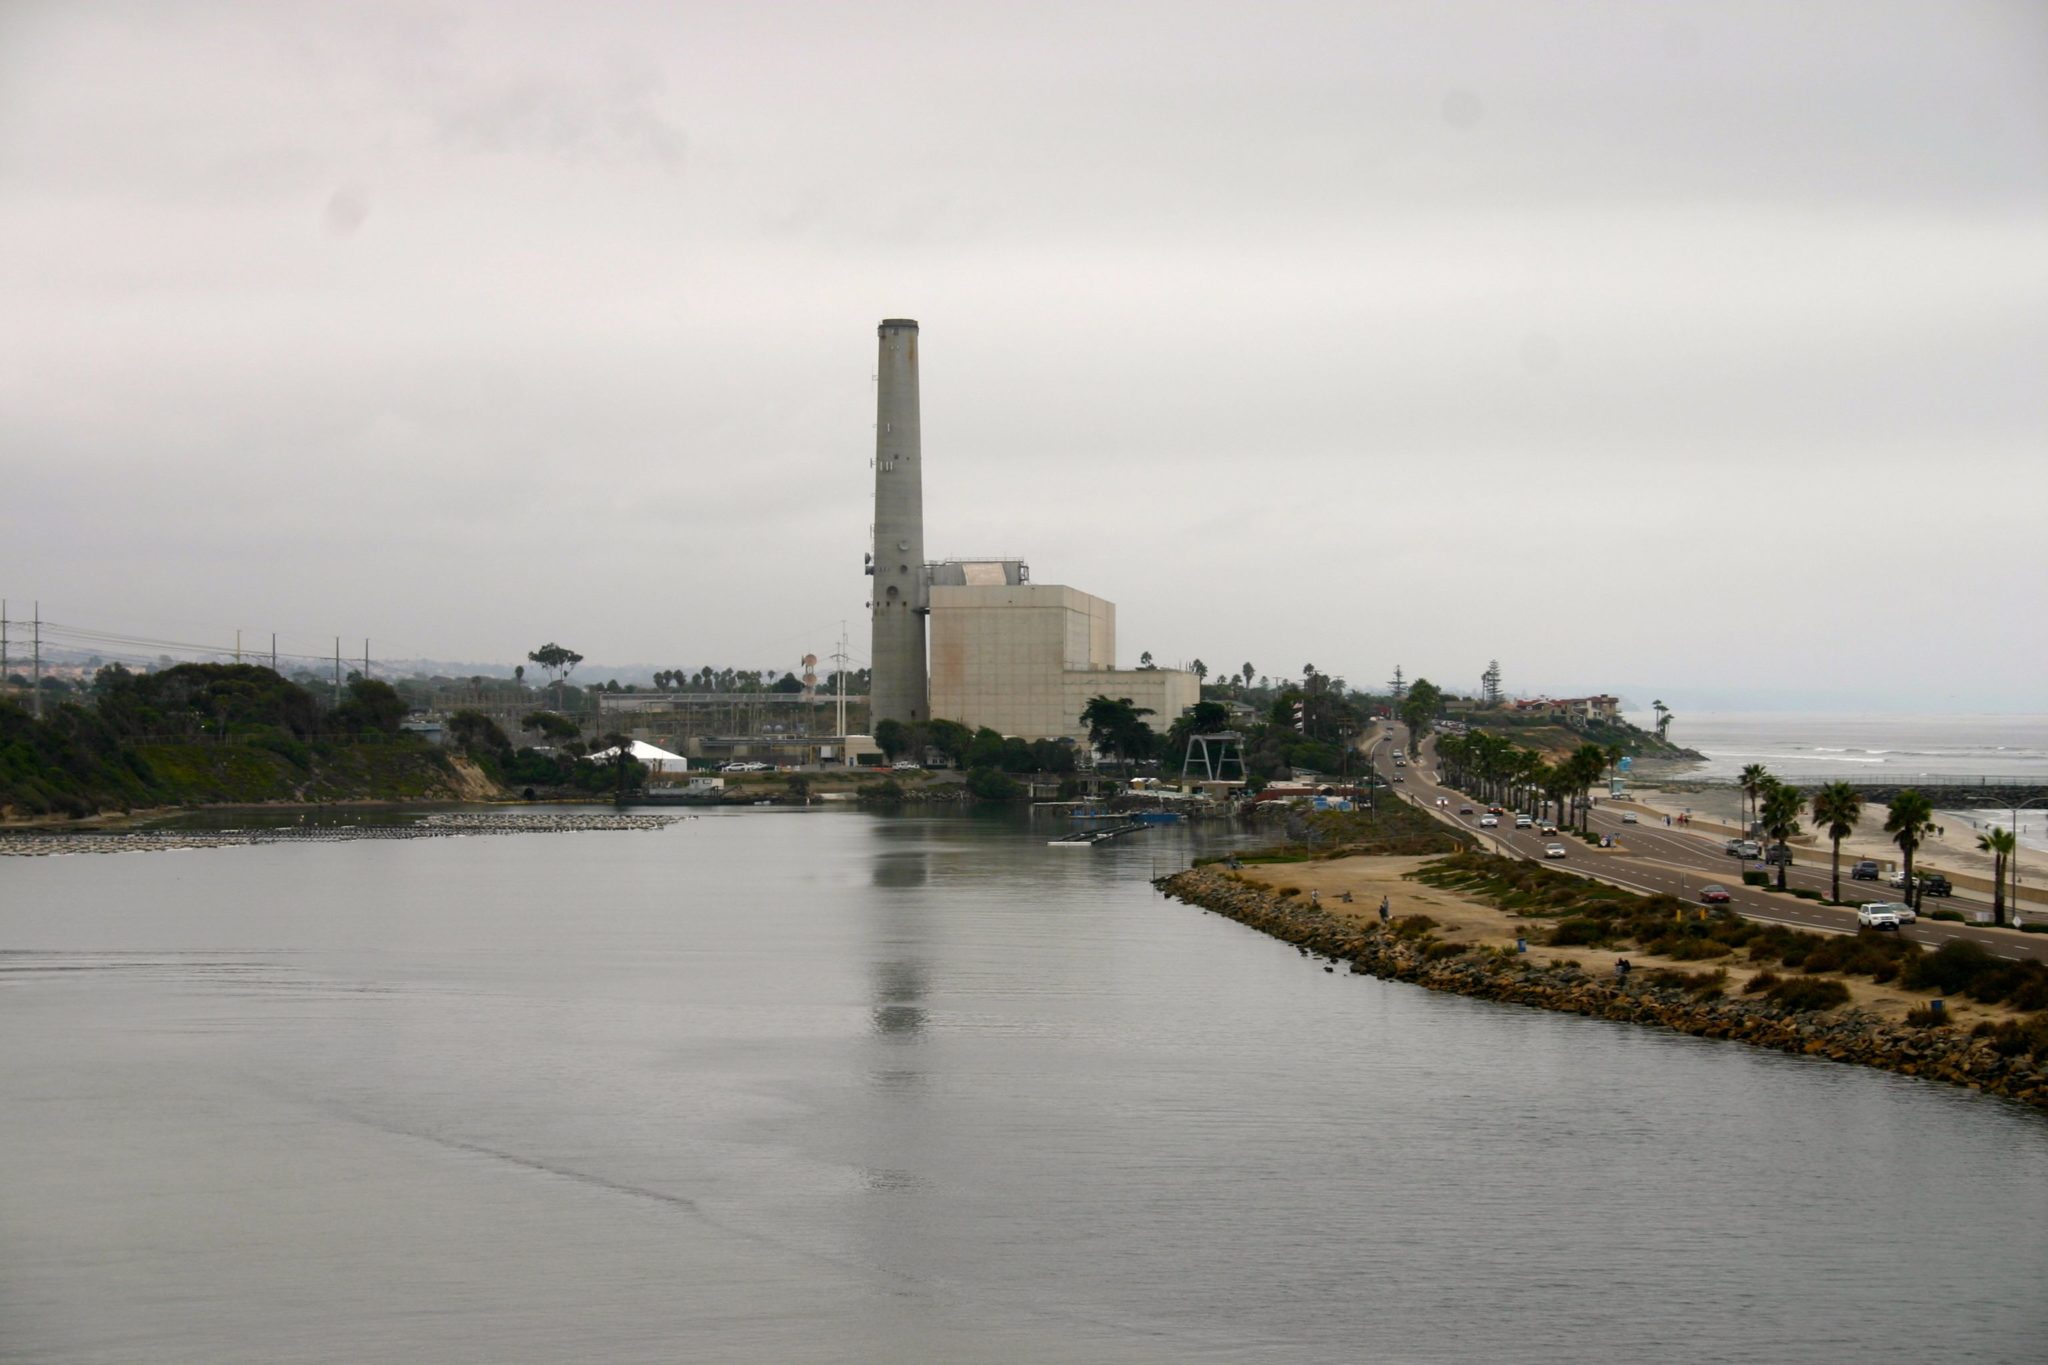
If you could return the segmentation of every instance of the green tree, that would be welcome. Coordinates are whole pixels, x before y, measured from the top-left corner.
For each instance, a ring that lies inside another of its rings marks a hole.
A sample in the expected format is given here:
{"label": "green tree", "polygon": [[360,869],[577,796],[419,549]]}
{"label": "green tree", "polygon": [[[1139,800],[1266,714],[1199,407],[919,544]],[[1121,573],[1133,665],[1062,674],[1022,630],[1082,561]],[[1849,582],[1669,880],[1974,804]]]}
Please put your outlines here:
{"label": "green tree", "polygon": [[1205,662],[1197,657],[1190,666],[1190,670],[1196,674],[1198,681],[1198,685],[1206,681],[1209,669]]}
{"label": "green tree", "polygon": [[1744,767],[1739,776],[1738,784],[1745,796],[1745,835],[1755,828],[1757,802],[1768,784],[1774,780],[1762,763],[1753,763]]}
{"label": "green tree", "polygon": [[1407,689],[1407,693],[1400,706],[1399,715],[1410,731],[1411,752],[1419,756],[1424,742],[1434,720],[1441,709],[1443,698],[1441,690],[1424,678],[1418,678]]}
{"label": "green tree", "polygon": [[1862,815],[1862,797],[1848,782],[1836,781],[1822,786],[1811,799],[1811,812],[1817,826],[1825,831],[1831,842],[1831,900],[1841,902],[1839,863],[1840,843],[1853,832]]}
{"label": "green tree", "polygon": [[913,737],[910,727],[892,717],[875,724],[873,737],[875,744],[892,763],[910,749]]}
{"label": "green tree", "polygon": [[564,708],[562,693],[563,685],[568,677],[583,660],[584,656],[552,641],[529,653],[528,660],[542,667],[549,675],[551,684],[557,688],[557,711]]}
{"label": "green tree", "polygon": [[536,730],[547,740],[554,742],[572,741],[581,735],[581,728],[574,720],[555,712],[542,710],[528,713],[521,720],[522,728]]}
{"label": "green tree", "polygon": [[1789,859],[1788,839],[1802,830],[1798,817],[1805,800],[1798,788],[1785,783],[1773,782],[1762,792],[1761,819],[1767,834],[1779,851],[1777,866],[1777,890],[1785,891]]}
{"label": "green tree", "polygon": [[936,718],[926,723],[926,738],[929,745],[943,754],[958,767],[967,767],[966,761],[973,739],[973,732],[959,722]]}
{"label": "green tree", "polygon": [[1145,670],[1150,670],[1155,667],[1153,656],[1149,651],[1140,653],[1139,668]]}
{"label": "green tree", "polygon": [[349,684],[349,697],[330,713],[330,720],[349,733],[374,733],[396,736],[409,707],[391,685],[379,680],[358,678]]}
{"label": "green tree", "polygon": [[1920,898],[1914,875],[1914,859],[1916,851],[1934,829],[1933,808],[1929,799],[1914,789],[1903,789],[1892,798],[1884,831],[1893,836],[1893,841],[1901,850],[1905,891],[1908,902],[1918,909]]}
{"label": "green tree", "polygon": [[1977,842],[1978,849],[1994,854],[1994,922],[2001,926],[2005,925],[2005,874],[2010,861],[2018,849],[2015,831],[1999,828],[1992,828],[1979,835]]}
{"label": "green tree", "polygon": [[1089,701],[1078,719],[1088,727],[1090,743],[1099,751],[1120,759],[1127,777],[1131,763],[1151,757],[1158,738],[1141,717],[1155,713],[1149,708],[1138,708],[1130,698],[1113,699],[1100,694]]}

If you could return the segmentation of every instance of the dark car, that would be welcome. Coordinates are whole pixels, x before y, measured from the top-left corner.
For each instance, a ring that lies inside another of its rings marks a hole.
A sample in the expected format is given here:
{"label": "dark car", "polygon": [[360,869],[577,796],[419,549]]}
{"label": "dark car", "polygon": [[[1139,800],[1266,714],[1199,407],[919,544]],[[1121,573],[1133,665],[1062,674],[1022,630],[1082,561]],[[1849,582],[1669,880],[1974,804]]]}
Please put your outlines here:
{"label": "dark car", "polygon": [[1944,898],[1952,896],[1953,890],[1950,880],[1941,874],[1928,874],[1917,878],[1920,893],[1924,896],[1930,895]]}
{"label": "dark car", "polygon": [[1725,904],[1730,902],[1731,898],[1730,894],[1724,887],[1717,885],[1709,885],[1702,888],[1699,894],[1699,898],[1702,903],[1713,904]]}
{"label": "dark car", "polygon": [[1459,806],[1459,814],[1469,815],[1474,813],[1474,807],[1468,804]]}
{"label": "dark car", "polygon": [[1788,866],[1792,864],[1792,853],[1788,846],[1781,845],[1773,845],[1764,850],[1763,860],[1768,864],[1773,865],[1783,864]]}
{"label": "dark car", "polygon": [[1850,875],[1853,880],[1877,880],[1880,875],[1880,866],[1875,860],[1862,860],[1853,865]]}

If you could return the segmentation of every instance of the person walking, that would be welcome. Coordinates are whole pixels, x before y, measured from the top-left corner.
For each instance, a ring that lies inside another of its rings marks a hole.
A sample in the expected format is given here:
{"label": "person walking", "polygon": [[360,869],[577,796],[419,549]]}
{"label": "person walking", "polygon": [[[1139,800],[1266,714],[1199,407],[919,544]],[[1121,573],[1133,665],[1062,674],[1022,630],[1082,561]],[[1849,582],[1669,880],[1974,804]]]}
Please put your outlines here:
{"label": "person walking", "polygon": [[1383,925],[1390,923],[1390,898],[1383,894],[1379,907],[1379,919]]}

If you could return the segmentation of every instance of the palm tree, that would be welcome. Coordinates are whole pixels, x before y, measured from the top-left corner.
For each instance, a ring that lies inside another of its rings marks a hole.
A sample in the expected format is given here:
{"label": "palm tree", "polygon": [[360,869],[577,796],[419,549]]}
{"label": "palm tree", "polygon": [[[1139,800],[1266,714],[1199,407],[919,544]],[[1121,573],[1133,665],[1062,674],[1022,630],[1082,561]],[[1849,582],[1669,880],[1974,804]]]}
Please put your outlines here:
{"label": "palm tree", "polygon": [[1755,828],[1755,810],[1758,799],[1768,783],[1773,780],[1763,764],[1749,764],[1742,769],[1738,783],[1746,798],[1745,810],[1747,818],[1743,832],[1746,837]]}
{"label": "palm tree", "polygon": [[1832,900],[1840,902],[1839,850],[1841,841],[1852,833],[1862,814],[1862,797],[1848,782],[1837,781],[1825,785],[1816,792],[1811,801],[1811,811],[1817,825],[1825,830],[1832,844]]}
{"label": "palm tree", "polygon": [[1889,804],[1889,815],[1884,828],[1902,852],[1904,885],[1908,902],[1917,909],[1920,901],[1914,875],[1914,853],[1934,827],[1933,808],[1927,797],[1913,789],[1904,789],[1897,793]]}
{"label": "palm tree", "polygon": [[1762,793],[1761,817],[1767,833],[1779,850],[1777,889],[1782,892],[1786,889],[1789,849],[1786,841],[1801,830],[1798,814],[1804,802],[1800,790],[1788,784],[1773,782]]}
{"label": "palm tree", "polygon": [[1577,796],[1581,833],[1586,833],[1590,807],[1587,798],[1593,785],[1599,780],[1607,762],[1605,750],[1598,744],[1589,742],[1580,745],[1566,761],[1572,775],[1573,789]]}
{"label": "palm tree", "polygon": [[1980,850],[1994,853],[1995,864],[1994,889],[1994,922],[2002,927],[2005,923],[2005,870],[2017,847],[2015,831],[1995,827],[1978,836],[1977,846]]}

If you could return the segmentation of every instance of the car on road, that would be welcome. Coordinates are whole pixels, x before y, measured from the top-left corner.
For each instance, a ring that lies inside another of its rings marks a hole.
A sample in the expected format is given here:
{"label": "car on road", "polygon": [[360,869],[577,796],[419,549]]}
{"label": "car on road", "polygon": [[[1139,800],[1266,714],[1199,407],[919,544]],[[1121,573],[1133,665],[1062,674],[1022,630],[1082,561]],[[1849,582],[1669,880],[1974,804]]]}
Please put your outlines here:
{"label": "car on road", "polygon": [[1405,783],[1405,777],[1399,773],[1394,773],[1389,780],[1393,783]]}
{"label": "car on road", "polygon": [[1747,860],[1759,858],[1762,853],[1761,846],[1754,840],[1733,839],[1724,843],[1724,852],[1729,856]]}
{"label": "car on road", "polygon": [[1459,813],[1462,815],[1470,815],[1474,813],[1474,807],[1468,804],[1459,806]]}
{"label": "car on road", "polygon": [[1702,903],[1711,904],[1725,904],[1731,901],[1730,893],[1723,887],[1717,884],[1704,886],[1699,893],[1699,898]]}
{"label": "car on road", "polygon": [[1930,895],[1945,898],[1953,895],[1953,888],[1948,878],[1944,874],[1934,873],[1917,879],[1919,883],[1919,890],[1922,896]]}
{"label": "car on road", "polygon": [[1549,836],[1555,836],[1560,832],[1556,825],[1546,822],[1540,826],[1538,831],[1540,835]]}
{"label": "car on road", "polygon": [[1792,853],[1788,846],[1780,844],[1771,846],[1764,850],[1763,861],[1768,864],[1775,865],[1781,864],[1789,866],[1793,863]]}
{"label": "car on road", "polygon": [[764,762],[754,761],[732,761],[721,766],[720,771],[732,773],[761,772],[771,771],[771,765]]}
{"label": "car on road", "polygon": [[1852,880],[1877,880],[1880,876],[1880,866],[1875,860],[1861,860],[1853,865],[1850,874]]}
{"label": "car on road", "polygon": [[1490,828],[1497,827],[1499,823],[1499,817],[1492,814],[1488,814],[1480,817],[1478,823],[1481,828]]}
{"label": "car on road", "polygon": [[1884,911],[1892,913],[1902,924],[1911,924],[1917,921],[1917,912],[1913,907],[1902,902],[1871,902],[1860,908],[1876,911]]}
{"label": "car on road", "polygon": [[1634,824],[1639,823],[1639,818],[1637,813],[1633,811],[1622,811],[1620,818],[1622,823],[1627,824]]}
{"label": "car on road", "polygon": [[1515,818],[1514,823],[1514,827],[1518,829],[1530,828],[1534,825],[1531,817],[1525,814],[1518,814]]}
{"label": "car on road", "polygon": [[1567,855],[1567,851],[1563,843],[1550,843],[1545,848],[1544,855],[1545,859],[1564,859]]}
{"label": "car on road", "polygon": [[1903,868],[1892,872],[1886,880],[1888,886],[1894,889],[1904,889],[1906,885],[1905,874]]}
{"label": "car on road", "polygon": [[1863,927],[1898,930],[1901,926],[1901,919],[1892,909],[1881,903],[1866,903],[1858,908],[1858,925]]}

